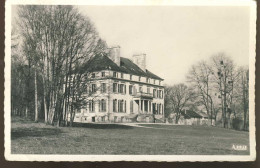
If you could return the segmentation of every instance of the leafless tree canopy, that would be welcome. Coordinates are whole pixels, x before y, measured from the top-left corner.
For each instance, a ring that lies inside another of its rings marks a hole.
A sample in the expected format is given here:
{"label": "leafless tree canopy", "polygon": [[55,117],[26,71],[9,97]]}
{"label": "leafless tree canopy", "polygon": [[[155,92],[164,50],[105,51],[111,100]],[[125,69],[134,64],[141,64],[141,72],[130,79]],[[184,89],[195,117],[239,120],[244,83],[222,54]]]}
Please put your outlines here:
{"label": "leafless tree canopy", "polygon": [[[190,69],[187,75],[187,82],[189,87],[193,88],[193,100],[192,104],[198,106],[201,110],[205,110],[210,117],[212,122],[213,118],[216,122],[218,114],[221,114],[221,123],[224,128],[232,128],[232,121],[239,120],[243,120],[244,124],[244,129],[247,130],[248,128],[248,81],[249,83],[248,74],[248,68],[242,67],[238,67],[234,64],[233,60],[224,53],[218,53],[206,61],[201,61],[193,65]],[[175,85],[171,87],[166,87],[167,92],[170,93],[166,97],[165,103],[168,107],[170,106],[175,107],[171,110],[178,116],[179,112],[178,108],[176,110],[176,103],[177,107],[181,104],[187,107],[189,103],[181,103],[181,101],[175,101],[180,99],[180,89],[175,88],[180,85]],[[186,97],[187,93],[186,95],[182,90],[182,96]],[[186,100],[185,98],[181,100]]]}

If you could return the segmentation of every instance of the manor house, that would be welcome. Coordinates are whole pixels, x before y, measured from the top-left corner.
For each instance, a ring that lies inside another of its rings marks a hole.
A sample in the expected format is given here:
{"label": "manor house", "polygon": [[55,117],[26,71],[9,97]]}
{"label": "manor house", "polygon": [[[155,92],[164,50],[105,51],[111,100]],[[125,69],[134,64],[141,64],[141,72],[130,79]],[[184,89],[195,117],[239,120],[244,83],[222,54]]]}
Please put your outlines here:
{"label": "manor house", "polygon": [[164,94],[163,79],[146,69],[146,55],[144,54],[133,55],[132,60],[120,56],[120,46],[109,48],[107,54],[103,54],[97,55],[90,59],[86,64],[86,71],[91,74],[87,82],[88,87],[87,92],[87,105],[74,115],[74,122],[88,122],[86,123],[95,122],[164,122]]}

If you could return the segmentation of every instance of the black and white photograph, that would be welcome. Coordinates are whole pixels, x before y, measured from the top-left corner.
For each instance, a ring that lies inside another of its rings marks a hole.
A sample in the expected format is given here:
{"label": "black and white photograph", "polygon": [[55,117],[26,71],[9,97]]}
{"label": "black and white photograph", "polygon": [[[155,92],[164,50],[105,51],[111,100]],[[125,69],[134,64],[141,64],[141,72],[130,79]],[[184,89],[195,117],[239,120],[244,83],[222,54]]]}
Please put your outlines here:
{"label": "black and white photograph", "polygon": [[83,1],[50,1],[10,0],[6,2],[5,81],[5,159],[15,161],[252,161],[256,158],[255,125],[255,65],[256,3],[252,1],[233,1],[229,3],[222,1],[199,1],[195,3],[188,1],[181,2],[123,1],[96,2],[92,0]]}

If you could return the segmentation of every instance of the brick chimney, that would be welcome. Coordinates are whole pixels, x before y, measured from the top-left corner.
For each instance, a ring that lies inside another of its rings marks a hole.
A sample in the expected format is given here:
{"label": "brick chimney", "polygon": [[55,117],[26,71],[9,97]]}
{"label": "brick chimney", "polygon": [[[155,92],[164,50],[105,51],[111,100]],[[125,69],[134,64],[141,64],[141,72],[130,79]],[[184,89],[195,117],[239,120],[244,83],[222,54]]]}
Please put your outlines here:
{"label": "brick chimney", "polygon": [[144,71],[146,71],[146,54],[137,54],[133,55],[133,63],[134,63],[140,67],[138,68],[140,68]]}
{"label": "brick chimney", "polygon": [[113,61],[119,66],[120,66],[120,46],[114,46],[112,47],[111,47],[107,49],[108,51],[107,50],[108,54],[108,57]]}

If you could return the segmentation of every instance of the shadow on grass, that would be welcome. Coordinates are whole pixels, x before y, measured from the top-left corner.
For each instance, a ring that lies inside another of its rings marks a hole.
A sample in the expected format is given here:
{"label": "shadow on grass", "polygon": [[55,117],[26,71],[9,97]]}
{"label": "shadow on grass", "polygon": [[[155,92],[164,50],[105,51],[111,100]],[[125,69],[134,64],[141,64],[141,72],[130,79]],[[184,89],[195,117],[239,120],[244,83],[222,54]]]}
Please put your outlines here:
{"label": "shadow on grass", "polygon": [[15,128],[11,130],[11,140],[18,139],[16,138],[29,137],[42,137],[54,135],[57,135],[63,132],[59,129],[45,128],[30,127],[32,128]]}
{"label": "shadow on grass", "polygon": [[95,129],[133,129],[133,127],[125,125],[115,124],[102,124],[86,123],[73,123],[73,127],[81,127]]}

